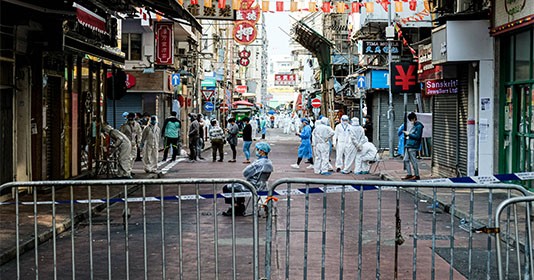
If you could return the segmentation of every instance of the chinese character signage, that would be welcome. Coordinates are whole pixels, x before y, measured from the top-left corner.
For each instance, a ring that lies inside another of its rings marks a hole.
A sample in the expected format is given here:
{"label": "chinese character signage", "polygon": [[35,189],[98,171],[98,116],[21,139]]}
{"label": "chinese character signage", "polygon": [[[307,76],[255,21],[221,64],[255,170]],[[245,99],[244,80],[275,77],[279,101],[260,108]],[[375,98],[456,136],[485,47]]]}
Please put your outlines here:
{"label": "chinese character signage", "polygon": [[236,11],[236,22],[234,23],[233,34],[234,39],[238,44],[247,45],[251,44],[255,40],[257,35],[257,31],[255,25],[259,19],[260,13],[259,6],[254,4],[254,0],[242,0],[241,2],[240,9]]}
{"label": "chinese character signage", "polygon": [[[388,54],[389,49],[387,41],[363,41],[363,52],[361,52],[365,55],[373,55]],[[391,41],[392,45],[391,50],[393,55],[400,55],[401,48],[400,41]]]}
{"label": "chinese character signage", "polygon": [[292,86],[296,85],[296,78],[295,74],[275,74],[275,78],[274,85],[277,86]]}
{"label": "chinese character signage", "polygon": [[407,63],[391,63],[391,73],[390,84],[392,93],[416,93],[420,92],[420,86],[417,80],[417,64]]}
{"label": "chinese character signage", "polygon": [[156,43],[156,56],[155,63],[161,65],[172,65],[174,56],[173,53],[173,34],[172,30],[173,24],[171,23],[155,23]]}
{"label": "chinese character signage", "polygon": [[231,21],[235,20],[235,13],[231,5],[232,1],[219,0],[215,2],[211,0],[184,0],[183,5],[194,17],[200,20],[202,19],[221,20],[227,20]]}
{"label": "chinese character signage", "polygon": [[424,82],[427,80],[434,80],[441,79],[443,75],[442,74],[442,66],[432,64],[432,44],[428,44],[424,45],[419,45],[418,54],[419,65],[418,66],[418,72],[417,70],[419,82]]}
{"label": "chinese character signage", "polygon": [[458,87],[459,83],[457,79],[442,79],[440,80],[429,80],[425,82],[426,95],[430,95],[451,94],[456,94],[460,91]]}

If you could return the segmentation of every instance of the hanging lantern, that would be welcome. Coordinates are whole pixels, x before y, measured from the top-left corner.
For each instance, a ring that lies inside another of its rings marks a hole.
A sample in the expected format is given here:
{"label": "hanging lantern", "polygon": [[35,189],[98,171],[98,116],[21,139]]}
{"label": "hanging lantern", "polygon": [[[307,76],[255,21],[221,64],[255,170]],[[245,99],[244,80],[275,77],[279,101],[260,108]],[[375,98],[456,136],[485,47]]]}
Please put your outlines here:
{"label": "hanging lantern", "polygon": [[395,1],[395,11],[398,12],[402,12],[403,10],[403,5],[401,1]]}
{"label": "hanging lantern", "polygon": [[291,1],[290,4],[290,11],[292,12],[296,12],[298,9],[298,3],[294,1]]}
{"label": "hanging lantern", "polygon": [[342,2],[337,2],[336,5],[336,12],[339,13],[344,13],[345,11],[345,4]]}
{"label": "hanging lantern", "polygon": [[212,0],[204,0],[204,7],[211,8],[212,6]]}
{"label": "hanging lantern", "polygon": [[269,10],[269,1],[264,0],[263,2],[262,0],[262,11],[264,12],[268,12]]}
{"label": "hanging lantern", "polygon": [[198,0],[191,0],[190,4],[191,2],[191,5],[198,5]]}
{"label": "hanging lantern", "polygon": [[183,0],[178,0],[178,3],[183,6],[184,2]]}
{"label": "hanging lantern", "polygon": [[410,0],[409,3],[409,9],[413,11],[417,10],[416,9],[417,1],[415,0]]}
{"label": "hanging lantern", "polygon": [[218,8],[221,9],[225,8],[226,4],[226,0],[218,0]]}
{"label": "hanging lantern", "polygon": [[284,2],[282,1],[277,1],[276,4],[276,11],[281,12],[285,11],[284,10],[284,4],[283,6]]}
{"label": "hanging lantern", "polygon": [[379,1],[380,5],[383,7],[386,12],[388,12],[389,6],[389,1],[387,0],[381,0],[383,1]]}
{"label": "hanging lantern", "polygon": [[328,13],[330,13],[331,9],[331,3],[329,2],[323,2],[322,7],[323,12]]}
{"label": "hanging lantern", "polygon": [[239,10],[240,8],[240,1],[238,0],[232,0],[232,9],[235,10]]}
{"label": "hanging lantern", "polygon": [[317,9],[316,2],[309,2],[309,12],[317,12]]}
{"label": "hanging lantern", "polygon": [[351,5],[351,13],[360,13],[360,3],[358,2],[352,2]]}
{"label": "hanging lantern", "polygon": [[372,2],[366,2],[365,4],[366,12],[369,13],[373,13],[374,11],[374,3]]}

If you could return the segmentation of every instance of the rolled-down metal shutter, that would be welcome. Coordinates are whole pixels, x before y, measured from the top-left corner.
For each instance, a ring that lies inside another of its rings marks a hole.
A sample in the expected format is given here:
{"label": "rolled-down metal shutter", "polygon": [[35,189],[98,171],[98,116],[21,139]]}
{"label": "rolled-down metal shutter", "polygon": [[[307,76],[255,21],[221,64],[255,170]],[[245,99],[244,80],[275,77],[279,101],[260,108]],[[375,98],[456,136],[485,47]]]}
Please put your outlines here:
{"label": "rolled-down metal shutter", "polygon": [[[122,116],[123,112],[132,112],[136,113],[138,112],[143,113],[142,108],[142,95],[139,93],[129,93],[119,100],[115,100],[116,112],[115,110],[116,123],[117,129],[125,122]],[[109,124],[113,127],[113,100],[107,99],[107,115],[106,119]]]}
{"label": "rolled-down metal shutter", "polygon": [[[373,100],[377,103],[373,108],[373,112],[380,115],[378,121],[374,118],[375,126],[374,130],[375,136],[374,144],[379,148],[389,148],[389,122],[387,117],[387,113],[389,105],[389,92],[380,92],[381,95],[379,99],[377,98]],[[403,94],[392,94],[395,114],[394,133],[394,148],[398,147],[398,141],[397,130],[403,122],[404,110],[404,98]],[[408,94],[408,103],[407,109],[408,113],[417,110],[415,103],[415,94]],[[377,135],[378,133],[378,142],[376,139]],[[377,101],[380,100],[380,103]]]}
{"label": "rolled-down metal shutter", "polygon": [[465,71],[459,71],[459,76],[464,78],[459,78],[460,90],[459,95],[448,94],[435,96],[433,99],[433,135],[432,139],[433,151],[432,156],[433,166],[432,173],[447,178],[451,177],[464,176],[467,171],[467,121],[468,99],[468,86],[467,73],[461,73]]}

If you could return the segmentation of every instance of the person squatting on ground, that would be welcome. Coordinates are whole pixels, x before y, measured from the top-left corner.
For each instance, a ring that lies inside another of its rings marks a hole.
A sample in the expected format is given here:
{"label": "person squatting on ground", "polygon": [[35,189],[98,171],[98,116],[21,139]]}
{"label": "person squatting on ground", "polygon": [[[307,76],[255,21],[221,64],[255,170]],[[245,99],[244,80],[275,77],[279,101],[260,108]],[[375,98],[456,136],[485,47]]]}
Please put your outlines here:
{"label": "person squatting on ground", "polygon": [[[405,152],[403,160],[404,162],[404,168],[407,172],[407,176],[402,179],[404,180],[419,180],[420,178],[419,170],[416,155],[417,157],[417,152],[421,144],[422,135],[424,127],[421,122],[417,121],[416,113],[412,112],[408,115],[408,119],[413,125],[410,131],[403,131],[406,137],[405,146]],[[413,167],[413,176],[410,164],[410,163]]]}
{"label": "person squatting on ground", "polygon": [[239,128],[236,123],[234,118],[229,118],[228,123],[226,130],[227,134],[227,140],[229,144],[232,151],[232,159],[227,162],[236,162],[236,155],[237,157],[236,147],[238,143],[238,136]]}
{"label": "person squatting on ground", "polygon": [[220,126],[218,124],[217,120],[213,119],[212,121],[211,119],[211,127],[209,131],[209,138],[211,143],[212,149],[212,159],[214,163],[216,160],[217,151],[219,154],[219,158],[218,162],[222,162],[224,158],[223,145],[224,147],[224,132]]}
{"label": "person squatting on ground", "polygon": [[340,172],[346,166],[352,164],[349,160],[348,150],[351,145],[350,136],[351,125],[349,123],[349,118],[346,114],[341,117],[341,123],[337,124],[335,128],[335,133],[333,137],[333,146],[336,150],[336,163],[335,161],[336,172]]}
{"label": "person squatting on ground", "polygon": [[197,156],[196,151],[197,153],[197,149],[199,134],[200,125],[197,119],[197,115],[193,113],[190,113],[189,116],[191,122],[189,128],[188,134],[189,138],[189,151],[190,149],[189,157],[189,161],[191,162],[196,160]]}
{"label": "person squatting on ground", "polygon": [[135,113],[129,113],[127,116],[127,121],[119,128],[120,132],[127,136],[130,141],[131,145],[131,154],[130,156],[131,164],[132,168],[137,157],[137,149],[141,135],[142,131],[141,127],[135,119]]}
{"label": "person squatting on ground", "polygon": [[167,160],[168,153],[170,148],[172,148],[172,154],[171,161],[175,160],[180,151],[179,144],[180,137],[181,123],[176,116],[178,112],[172,111],[170,116],[167,118],[165,120],[161,130],[161,136],[164,137],[164,146],[163,161]]}
{"label": "person squatting on ground", "polygon": [[102,128],[103,132],[109,135],[113,142],[111,146],[110,155],[116,152],[118,163],[118,170],[117,174],[119,178],[132,178],[131,175],[132,166],[131,165],[131,143],[127,136],[120,132],[119,130],[115,129],[108,124],[105,124]]}
{"label": "person squatting on ground", "polygon": [[312,143],[314,147],[315,154],[314,167],[314,173],[324,175],[332,175],[329,171],[330,163],[329,165],[330,141],[334,135],[334,130],[330,127],[328,118],[324,117],[322,119],[316,122],[316,126],[312,134]]}
{"label": "person squatting on ground", "polygon": [[250,163],[250,147],[252,143],[252,127],[250,123],[250,120],[247,116],[242,119],[244,123],[243,133],[242,131],[243,145],[243,152],[245,156],[245,161],[242,163]]}
{"label": "person squatting on ground", "polygon": [[365,133],[363,127],[359,123],[359,118],[355,117],[351,119],[351,127],[349,135],[349,144],[345,147],[347,155],[345,159],[345,163],[341,173],[346,174],[351,173],[351,168],[354,163],[356,159],[357,151],[356,147],[362,142]]}
{"label": "person squatting on ground", "polygon": [[356,147],[357,153],[355,161],[354,174],[369,174],[370,165],[370,161],[376,160],[377,150],[375,146],[370,142],[368,140],[366,136],[363,136],[361,144]]}
{"label": "person squatting on ground", "polygon": [[303,127],[301,133],[297,133],[295,134],[301,138],[301,143],[298,149],[298,154],[297,163],[291,165],[292,168],[299,169],[299,166],[303,158],[308,159],[311,165],[306,168],[310,168],[309,169],[313,168],[313,158],[311,141],[311,137],[312,133],[311,128],[309,124],[309,120],[305,118],[301,120]]}
{"label": "person squatting on ground", "polygon": [[[269,144],[265,142],[258,142],[255,146],[256,151],[255,154],[258,159],[244,168],[243,175],[248,182],[249,182],[259,190],[263,190],[264,186],[261,186],[260,177],[262,173],[272,173],[274,169],[272,162],[268,157],[271,148]],[[242,198],[234,198],[234,205],[229,208],[223,215],[228,216],[232,216],[232,211],[235,207],[235,216],[243,216],[246,210],[245,199],[241,197]],[[234,192],[244,192],[249,191],[243,185],[234,183],[230,185],[226,185],[222,188],[224,193],[230,193],[232,192],[231,188],[234,188]],[[231,198],[225,198],[226,204],[231,204]]]}
{"label": "person squatting on ground", "polygon": [[159,149],[160,135],[160,129],[157,124],[157,116],[151,116],[150,121],[143,131],[142,134],[140,145],[143,155],[142,159],[144,167],[145,173],[157,173],[157,166]]}

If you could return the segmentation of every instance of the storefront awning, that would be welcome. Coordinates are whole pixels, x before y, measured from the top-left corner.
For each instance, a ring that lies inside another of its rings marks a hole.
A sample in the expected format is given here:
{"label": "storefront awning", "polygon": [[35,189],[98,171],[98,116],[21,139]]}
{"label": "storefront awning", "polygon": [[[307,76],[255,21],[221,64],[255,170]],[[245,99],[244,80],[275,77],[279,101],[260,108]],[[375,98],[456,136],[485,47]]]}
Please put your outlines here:
{"label": "storefront awning", "polygon": [[179,4],[177,0],[136,0],[136,2],[147,8],[147,9],[160,14],[169,19],[182,19],[189,23],[191,26],[200,32],[202,32],[202,27],[199,22],[190,12],[183,8],[183,6]]}
{"label": "storefront awning", "polygon": [[317,57],[321,70],[321,83],[323,82],[332,76],[331,61],[331,56],[330,52],[333,45],[330,41],[305,24],[301,21],[297,21],[293,26],[292,31],[292,38]]}

